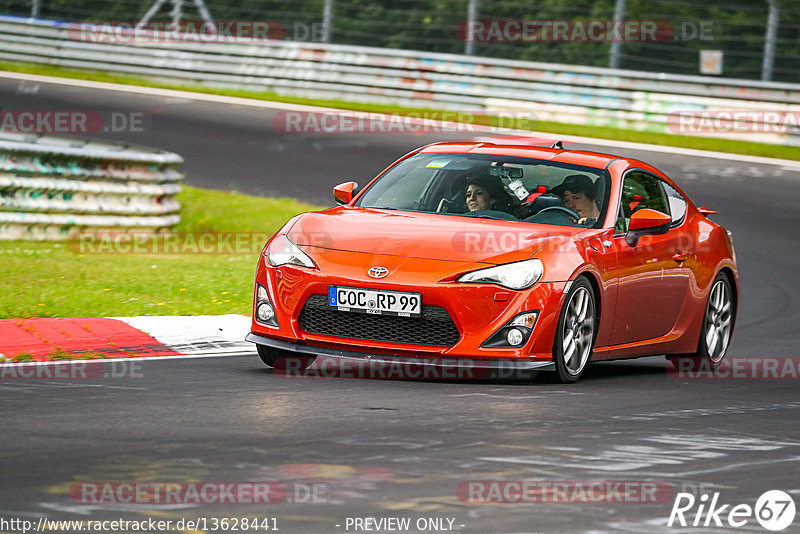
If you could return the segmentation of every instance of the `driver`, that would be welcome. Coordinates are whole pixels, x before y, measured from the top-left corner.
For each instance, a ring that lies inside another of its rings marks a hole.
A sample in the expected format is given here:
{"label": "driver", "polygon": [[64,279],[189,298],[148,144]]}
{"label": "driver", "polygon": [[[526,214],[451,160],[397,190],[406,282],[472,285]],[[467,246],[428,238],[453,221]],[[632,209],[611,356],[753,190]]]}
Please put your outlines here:
{"label": "driver", "polygon": [[465,194],[465,201],[469,211],[489,210],[498,209],[498,199],[502,197],[503,192],[500,185],[494,177],[483,175],[469,176],[466,178],[467,186]]}
{"label": "driver", "polygon": [[582,225],[589,225],[594,224],[600,215],[600,211],[595,200],[597,196],[593,181],[588,176],[580,174],[568,175],[561,184],[553,188],[552,192],[560,197],[564,206],[578,214],[580,218],[577,222]]}

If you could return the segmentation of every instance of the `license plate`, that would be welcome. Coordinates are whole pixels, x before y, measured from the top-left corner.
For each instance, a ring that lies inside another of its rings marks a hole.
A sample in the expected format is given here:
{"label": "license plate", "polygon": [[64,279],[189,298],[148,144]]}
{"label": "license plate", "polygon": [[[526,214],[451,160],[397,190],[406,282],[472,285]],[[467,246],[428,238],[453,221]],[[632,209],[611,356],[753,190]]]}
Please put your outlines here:
{"label": "license plate", "polygon": [[342,311],[382,315],[388,315],[410,317],[421,315],[421,294],[417,293],[392,291],[336,286],[329,286],[328,301],[330,306]]}

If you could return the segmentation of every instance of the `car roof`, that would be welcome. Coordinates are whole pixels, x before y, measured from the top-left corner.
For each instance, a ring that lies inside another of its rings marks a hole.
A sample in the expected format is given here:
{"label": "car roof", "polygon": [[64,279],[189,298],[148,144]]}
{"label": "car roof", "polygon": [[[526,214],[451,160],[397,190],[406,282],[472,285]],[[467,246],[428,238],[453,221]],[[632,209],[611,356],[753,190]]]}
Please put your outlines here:
{"label": "car roof", "polygon": [[444,142],[431,144],[421,148],[418,153],[468,153],[530,158],[578,165],[600,169],[605,169],[609,164],[618,159],[630,160],[612,155],[588,151],[559,149],[540,146],[533,144],[528,145],[516,144],[507,144],[479,141],[474,142]]}

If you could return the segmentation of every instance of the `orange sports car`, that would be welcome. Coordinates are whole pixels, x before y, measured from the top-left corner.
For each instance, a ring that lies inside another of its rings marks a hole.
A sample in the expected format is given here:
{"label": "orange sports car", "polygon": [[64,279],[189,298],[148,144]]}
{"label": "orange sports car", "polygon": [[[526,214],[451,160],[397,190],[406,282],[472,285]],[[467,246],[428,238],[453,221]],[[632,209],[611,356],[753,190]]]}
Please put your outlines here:
{"label": "orange sports car", "polygon": [[560,142],[549,148],[484,142],[430,144],[403,156],[360,190],[354,181],[335,186],[333,194],[340,206],[293,217],[268,241],[259,259],[255,281],[252,327],[247,339],[255,343],[263,363],[278,367],[293,361],[309,367],[317,355],[448,365],[463,362],[482,368],[510,368],[554,371],[561,382],[577,382],[590,361],[658,355],[695,358],[715,367],[725,356],[735,323],[739,279],[730,233],[707,217],[714,211],[694,205],[672,180],[655,168],[638,160],[597,153],[562,149]]}

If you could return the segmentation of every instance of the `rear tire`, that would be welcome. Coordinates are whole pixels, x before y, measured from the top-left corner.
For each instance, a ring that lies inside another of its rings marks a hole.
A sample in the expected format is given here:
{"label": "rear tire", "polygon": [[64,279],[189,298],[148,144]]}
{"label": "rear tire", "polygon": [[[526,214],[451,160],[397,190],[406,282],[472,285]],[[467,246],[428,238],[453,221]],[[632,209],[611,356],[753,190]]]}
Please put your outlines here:
{"label": "rear tire", "polygon": [[554,341],[553,354],[558,380],[562,383],[574,383],[580,379],[592,354],[595,339],[597,318],[595,298],[591,285],[585,277],[578,277],[572,284],[560,313]]}
{"label": "rear tire", "polygon": [[307,368],[314,363],[316,356],[299,356],[293,352],[256,344],[258,355],[264,364],[270,367],[278,369],[287,369],[287,361],[292,363],[291,367],[302,370]]}
{"label": "rear tire", "polygon": [[719,273],[714,281],[706,305],[697,350],[694,354],[678,355],[667,355],[667,359],[677,366],[680,365],[680,360],[687,359],[692,359],[692,364],[698,368],[717,368],[724,358],[729,344],[736,310],[731,285],[726,275]]}

